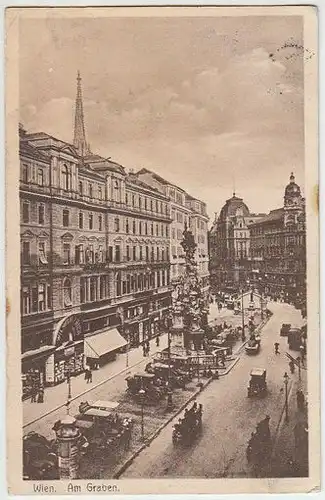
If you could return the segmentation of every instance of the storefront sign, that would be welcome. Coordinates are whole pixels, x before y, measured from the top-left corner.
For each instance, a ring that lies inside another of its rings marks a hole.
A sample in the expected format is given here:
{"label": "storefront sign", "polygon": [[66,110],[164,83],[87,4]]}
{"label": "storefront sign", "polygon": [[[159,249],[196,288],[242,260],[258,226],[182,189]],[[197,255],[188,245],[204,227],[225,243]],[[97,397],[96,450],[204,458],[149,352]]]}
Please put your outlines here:
{"label": "storefront sign", "polygon": [[68,358],[74,356],[75,352],[75,347],[73,346],[69,346],[71,347],[66,348],[64,351],[65,358]]}
{"label": "storefront sign", "polygon": [[48,384],[54,383],[55,379],[54,372],[54,353],[47,358],[45,366],[45,377],[46,383],[50,383]]}

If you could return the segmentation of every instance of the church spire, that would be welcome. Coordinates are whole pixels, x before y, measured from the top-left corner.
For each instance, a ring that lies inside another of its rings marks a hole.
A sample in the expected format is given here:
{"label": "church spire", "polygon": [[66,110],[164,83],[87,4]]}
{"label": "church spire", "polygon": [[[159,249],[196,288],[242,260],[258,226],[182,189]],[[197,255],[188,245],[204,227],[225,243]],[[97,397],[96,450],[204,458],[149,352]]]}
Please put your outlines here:
{"label": "church spire", "polygon": [[77,90],[75,110],[75,120],[74,135],[74,139],[73,143],[78,152],[83,158],[86,154],[90,152],[89,147],[86,141],[85,128],[84,121],[83,106],[82,93],[80,72],[78,70],[77,77]]}

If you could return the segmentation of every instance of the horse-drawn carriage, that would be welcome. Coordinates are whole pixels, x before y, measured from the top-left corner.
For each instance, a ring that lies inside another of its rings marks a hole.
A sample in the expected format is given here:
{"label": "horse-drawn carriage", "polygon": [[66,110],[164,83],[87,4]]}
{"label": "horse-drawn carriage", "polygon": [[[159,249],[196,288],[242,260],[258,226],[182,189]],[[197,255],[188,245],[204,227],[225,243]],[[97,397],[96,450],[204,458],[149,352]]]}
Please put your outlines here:
{"label": "horse-drawn carriage", "polygon": [[75,424],[79,429],[81,433],[85,436],[89,443],[89,451],[106,450],[115,449],[122,443],[126,445],[130,441],[133,422],[131,418],[118,416],[117,409],[119,403],[108,401],[97,401],[92,403],[84,402],[79,405],[79,414],[75,416],[76,421]]}
{"label": "horse-drawn carriage", "polygon": [[265,460],[269,457],[271,450],[271,435],[269,425],[270,417],[266,416],[263,420],[258,423],[256,427],[256,431],[252,433],[247,445],[246,452],[246,456],[249,463],[257,464],[262,465]]}
{"label": "horse-drawn carriage", "polygon": [[174,445],[181,443],[186,444],[191,444],[198,435],[202,428],[202,419],[203,409],[201,403],[198,407],[195,401],[193,405],[189,410],[185,409],[184,417],[178,420],[178,423],[173,426],[172,440]]}

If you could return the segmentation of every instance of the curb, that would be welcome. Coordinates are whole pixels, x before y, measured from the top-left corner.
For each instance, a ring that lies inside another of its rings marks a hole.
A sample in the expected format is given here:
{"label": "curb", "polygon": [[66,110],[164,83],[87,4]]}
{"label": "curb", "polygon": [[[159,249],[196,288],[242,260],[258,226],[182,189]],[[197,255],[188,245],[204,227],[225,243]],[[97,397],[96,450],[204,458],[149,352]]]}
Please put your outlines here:
{"label": "curb", "polygon": [[[120,375],[128,371],[142,363],[143,359],[131,366],[125,368],[105,379],[90,387],[84,391],[76,395],[70,399],[70,403],[82,396],[95,389],[115,378]],[[39,416],[33,420],[23,425],[23,429],[24,429],[37,422],[43,418],[66,406],[68,404],[66,403],[61,404],[54,408]],[[153,353],[153,354],[147,358],[149,359],[156,353]]]}
{"label": "curb", "polygon": [[112,479],[118,479],[132,463],[137,456],[146,448],[150,445],[150,444],[161,432],[175,417],[185,409],[187,405],[199,395],[214,379],[210,377],[203,386],[199,389],[175,412],[165,421],[161,425],[156,431],[147,438],[145,443],[138,449],[133,453],[129,459],[127,459],[113,476]]}

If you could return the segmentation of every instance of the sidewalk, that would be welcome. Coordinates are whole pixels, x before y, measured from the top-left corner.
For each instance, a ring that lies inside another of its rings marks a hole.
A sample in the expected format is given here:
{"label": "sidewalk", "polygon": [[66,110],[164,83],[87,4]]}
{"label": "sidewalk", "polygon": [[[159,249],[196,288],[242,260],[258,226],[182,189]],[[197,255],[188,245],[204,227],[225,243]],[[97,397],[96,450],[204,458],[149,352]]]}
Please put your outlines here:
{"label": "sidewalk", "polygon": [[[150,357],[157,352],[167,347],[167,333],[160,335],[160,346],[156,347],[156,339],[150,340],[150,356],[145,359],[143,356],[142,346],[130,350],[128,354],[128,368],[126,365],[126,358],[127,354],[118,354],[117,359],[96,370],[92,371],[92,383],[87,383],[83,374],[71,378],[71,384],[72,400],[88,391],[92,390],[97,386],[125,371],[129,370],[134,366],[142,362],[147,358],[148,362]],[[67,399],[68,389],[67,384],[64,382],[53,387],[46,387],[45,394],[44,403],[31,403],[29,398],[23,402],[23,417],[24,427],[35,420],[65,404]]]}
{"label": "sidewalk", "polygon": [[288,401],[288,422],[285,421],[285,412],[282,414],[274,444],[270,467],[269,477],[308,477],[308,429],[308,419],[307,408],[298,411],[296,397],[297,390],[301,389],[306,397],[306,384],[303,380],[299,383],[298,376],[293,382],[290,391]]}

